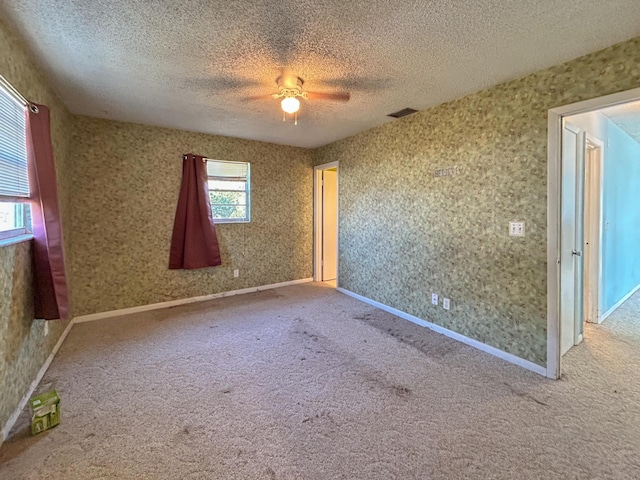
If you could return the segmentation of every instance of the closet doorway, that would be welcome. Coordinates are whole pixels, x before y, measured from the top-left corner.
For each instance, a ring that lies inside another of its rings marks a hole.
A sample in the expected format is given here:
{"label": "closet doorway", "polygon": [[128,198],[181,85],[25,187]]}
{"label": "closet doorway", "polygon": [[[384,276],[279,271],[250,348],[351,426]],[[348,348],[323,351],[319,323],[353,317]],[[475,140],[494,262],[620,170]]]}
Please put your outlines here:
{"label": "closet doorway", "polygon": [[314,281],[330,283],[333,287],[337,287],[338,274],[338,162],[327,163],[314,168]]}

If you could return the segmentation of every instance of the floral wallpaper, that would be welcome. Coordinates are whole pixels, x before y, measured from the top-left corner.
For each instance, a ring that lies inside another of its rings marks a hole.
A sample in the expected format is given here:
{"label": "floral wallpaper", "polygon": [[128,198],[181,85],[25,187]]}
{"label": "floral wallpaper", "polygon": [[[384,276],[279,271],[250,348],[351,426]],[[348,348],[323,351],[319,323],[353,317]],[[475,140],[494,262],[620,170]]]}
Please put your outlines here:
{"label": "floral wallpaper", "polygon": [[[70,193],[72,200],[70,258],[71,293],[76,316],[311,277],[312,271],[313,222],[312,217],[313,166],[310,152],[303,149],[245,140],[76,116],[73,127],[73,163],[70,174]],[[168,270],[168,259],[170,242],[181,177],[182,154],[190,152],[216,159],[249,162],[251,167],[251,222],[246,224],[218,224],[217,229],[223,262],[221,266],[195,270]],[[233,278],[233,269],[239,269],[240,277]]]}
{"label": "floral wallpaper", "polygon": [[[2,300],[0,304],[0,429],[4,426],[24,395],[69,322],[49,321],[50,330],[48,336],[44,336],[44,321],[33,320],[32,270],[30,241],[6,246],[0,246],[0,293]],[[66,230],[65,245],[69,239],[66,219],[70,208],[66,170],[70,160],[68,152],[68,134],[70,115],[51,89],[40,72],[32,63],[23,45],[12,32],[0,22],[0,73],[29,100],[49,106],[51,110],[52,139],[58,179],[59,197],[63,226]]]}
{"label": "floral wallpaper", "polygon": [[[313,152],[316,165],[340,160],[339,183],[339,286],[536,363],[546,365],[546,274],[547,112],[550,108],[640,86],[640,37],[575,60],[418,113],[340,141]],[[525,238],[508,237],[508,222],[515,220],[525,221]],[[440,294],[439,306],[431,305],[431,292]],[[451,299],[450,311],[442,308],[442,297]]]}

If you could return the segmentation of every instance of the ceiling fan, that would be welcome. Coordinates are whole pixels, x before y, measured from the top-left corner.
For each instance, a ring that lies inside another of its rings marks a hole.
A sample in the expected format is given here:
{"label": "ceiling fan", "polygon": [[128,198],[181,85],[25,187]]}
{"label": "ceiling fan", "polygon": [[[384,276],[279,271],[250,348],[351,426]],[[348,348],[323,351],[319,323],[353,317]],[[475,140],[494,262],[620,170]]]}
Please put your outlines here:
{"label": "ceiling fan", "polygon": [[278,86],[278,92],[268,95],[250,97],[249,100],[255,100],[269,98],[277,99],[281,98],[281,106],[283,113],[283,121],[286,121],[286,113],[294,115],[294,124],[297,125],[297,115],[300,108],[300,98],[307,100],[325,100],[341,102],[348,102],[350,98],[350,93],[335,93],[313,92],[303,90],[304,79],[287,70],[283,70],[282,74],[275,79]]}

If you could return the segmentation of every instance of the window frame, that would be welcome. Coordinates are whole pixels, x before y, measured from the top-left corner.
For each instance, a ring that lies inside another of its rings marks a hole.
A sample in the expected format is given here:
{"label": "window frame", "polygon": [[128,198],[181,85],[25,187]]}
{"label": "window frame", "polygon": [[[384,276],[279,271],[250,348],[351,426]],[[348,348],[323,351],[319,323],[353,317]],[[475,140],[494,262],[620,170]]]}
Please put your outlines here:
{"label": "window frame", "polygon": [[[210,162],[246,165],[247,172],[245,177],[226,177],[210,176],[207,170],[207,183],[208,191],[236,193],[245,193],[245,204],[227,204],[241,207],[245,207],[245,216],[241,218],[215,218],[213,211],[214,205],[228,205],[226,204],[213,204],[211,201],[211,195],[209,195],[209,205],[211,209],[214,223],[219,224],[230,223],[228,224],[239,223],[250,223],[251,219],[251,191],[250,178],[251,166],[249,162],[221,160],[210,158],[205,158],[205,162]],[[245,190],[218,189],[218,188],[213,189],[209,188],[209,180],[217,181],[244,182],[246,186]]]}
{"label": "window frame", "polygon": [[[5,204],[12,205],[16,208],[20,207],[20,213],[15,216],[14,228],[4,230],[0,230],[0,246],[2,246],[33,238],[31,230],[29,209],[30,193],[29,196],[16,196],[4,194],[0,194],[0,203]],[[28,102],[5,78],[0,75],[0,95],[2,95],[8,100],[14,102],[25,110],[25,115],[28,107]],[[25,121],[25,134],[24,157],[27,162],[27,169],[26,174],[28,179],[29,175],[26,140],[26,119]]]}

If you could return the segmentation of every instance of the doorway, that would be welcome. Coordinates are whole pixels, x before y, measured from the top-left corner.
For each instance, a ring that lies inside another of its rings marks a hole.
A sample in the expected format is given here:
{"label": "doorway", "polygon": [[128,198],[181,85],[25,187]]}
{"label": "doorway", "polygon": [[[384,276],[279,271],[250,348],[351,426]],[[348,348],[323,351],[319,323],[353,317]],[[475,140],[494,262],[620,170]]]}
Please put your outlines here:
{"label": "doorway", "polygon": [[338,281],[338,207],[339,197],[338,179],[339,161],[326,164],[314,168],[314,280],[320,282],[326,282],[335,288]]}
{"label": "doorway", "polygon": [[562,194],[561,209],[561,244],[573,247],[561,250],[560,265],[560,307],[561,329],[560,356],[564,355],[573,347],[581,343],[584,337],[584,322],[599,323],[600,294],[599,289],[602,274],[601,261],[602,255],[600,250],[602,229],[601,209],[602,201],[602,174],[603,142],[594,136],[593,129],[606,135],[606,118],[592,117],[595,113],[575,115],[563,118],[561,177]]}
{"label": "doorway", "polygon": [[[563,354],[583,340],[585,322],[600,323],[607,315],[611,303],[615,309],[639,288],[640,278],[629,278],[625,287],[620,287],[620,266],[630,262],[630,255],[619,256],[614,270],[609,260],[614,249],[613,235],[619,235],[624,223],[618,221],[621,213],[612,211],[613,200],[620,202],[625,189],[630,192],[628,178],[633,174],[629,171],[619,174],[620,182],[612,187],[612,162],[617,156],[609,153],[611,132],[620,128],[619,116],[631,106],[640,116],[640,88],[549,110],[548,173],[548,269],[547,377],[560,378]],[[640,169],[634,175],[639,176],[636,191],[640,188]],[[637,238],[637,231],[633,238],[628,238],[629,243]],[[619,249],[619,240],[615,239],[615,248]],[[635,266],[628,271],[640,271]]]}

